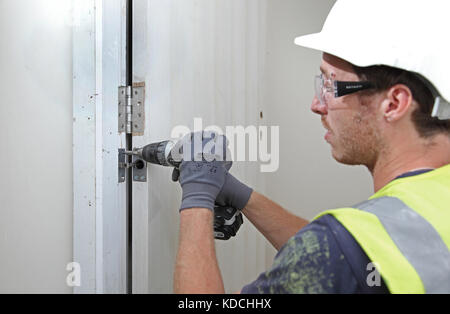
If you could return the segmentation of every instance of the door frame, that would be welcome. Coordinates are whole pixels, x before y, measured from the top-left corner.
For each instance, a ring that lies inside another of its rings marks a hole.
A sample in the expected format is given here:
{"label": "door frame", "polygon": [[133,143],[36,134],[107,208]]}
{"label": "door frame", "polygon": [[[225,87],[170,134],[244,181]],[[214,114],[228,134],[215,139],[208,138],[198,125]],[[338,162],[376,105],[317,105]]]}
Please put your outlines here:
{"label": "door frame", "polygon": [[78,0],[73,2],[73,165],[73,262],[78,263],[81,277],[80,286],[74,288],[74,293],[127,293],[126,226],[126,185],[118,183],[118,148],[125,148],[125,136],[119,134],[117,118],[118,114],[118,87],[125,85],[126,71],[126,0]]}

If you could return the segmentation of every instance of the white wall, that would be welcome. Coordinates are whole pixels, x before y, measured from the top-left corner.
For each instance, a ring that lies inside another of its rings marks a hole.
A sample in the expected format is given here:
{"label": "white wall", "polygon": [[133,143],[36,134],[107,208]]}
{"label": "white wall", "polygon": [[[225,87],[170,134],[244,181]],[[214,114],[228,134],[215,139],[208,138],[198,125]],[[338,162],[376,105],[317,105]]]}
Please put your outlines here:
{"label": "white wall", "polygon": [[0,293],[68,293],[72,291],[66,284],[66,265],[72,261],[72,30],[69,23],[70,0],[1,0],[0,5],[0,95],[0,141],[2,149],[0,155]]}

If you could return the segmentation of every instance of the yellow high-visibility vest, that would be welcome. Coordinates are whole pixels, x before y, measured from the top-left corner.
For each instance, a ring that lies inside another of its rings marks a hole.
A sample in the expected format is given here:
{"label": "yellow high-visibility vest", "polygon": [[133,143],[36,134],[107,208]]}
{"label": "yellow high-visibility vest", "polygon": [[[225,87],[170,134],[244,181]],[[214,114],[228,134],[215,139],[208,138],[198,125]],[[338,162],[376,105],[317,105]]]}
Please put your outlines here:
{"label": "yellow high-visibility vest", "polygon": [[366,202],[351,207],[327,211],[319,215],[316,219],[327,214],[334,216],[352,235],[373,263],[377,265],[377,269],[391,293],[450,293],[450,164],[443,167],[424,174],[394,180],[388,184],[374,195]]}

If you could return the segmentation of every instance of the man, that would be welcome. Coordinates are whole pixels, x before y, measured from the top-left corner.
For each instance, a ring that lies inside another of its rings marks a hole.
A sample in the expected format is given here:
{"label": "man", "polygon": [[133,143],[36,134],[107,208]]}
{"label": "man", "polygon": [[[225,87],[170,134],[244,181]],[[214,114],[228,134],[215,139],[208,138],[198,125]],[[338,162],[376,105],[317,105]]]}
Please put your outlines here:
{"label": "man", "polygon": [[[310,109],[320,116],[327,131],[326,140],[331,145],[333,157],[340,163],[351,165],[366,165],[373,177],[375,194],[368,201],[350,207],[325,212],[310,223],[290,213],[245,185],[232,176],[223,162],[202,162],[184,161],[180,169],[180,183],[183,189],[183,201],[181,206],[180,239],[175,275],[174,290],[179,293],[223,293],[224,289],[215,254],[212,225],[214,201],[241,209],[246,216],[279,251],[271,268],[242,289],[243,293],[450,293],[450,123],[449,119],[450,81],[447,76],[450,69],[448,41],[439,37],[449,28],[445,16],[450,10],[448,1],[340,1],[334,6],[321,33],[301,37],[296,40],[297,44],[324,52],[320,75],[316,77],[316,95]],[[382,277],[369,276],[375,268]]]}

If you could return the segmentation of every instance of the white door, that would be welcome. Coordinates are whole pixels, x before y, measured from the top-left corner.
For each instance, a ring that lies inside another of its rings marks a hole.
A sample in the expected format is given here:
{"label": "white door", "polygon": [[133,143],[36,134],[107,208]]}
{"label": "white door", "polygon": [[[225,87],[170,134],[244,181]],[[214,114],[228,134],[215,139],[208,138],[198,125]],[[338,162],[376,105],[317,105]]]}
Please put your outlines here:
{"label": "white door", "polygon": [[118,109],[118,87],[125,84],[125,0],[1,0],[0,5],[0,92],[2,96],[0,102],[1,143],[0,170],[2,176],[0,192],[0,293],[77,293],[126,292],[126,225],[125,188],[118,183],[118,149],[124,147],[124,137],[118,133],[117,113]]}

